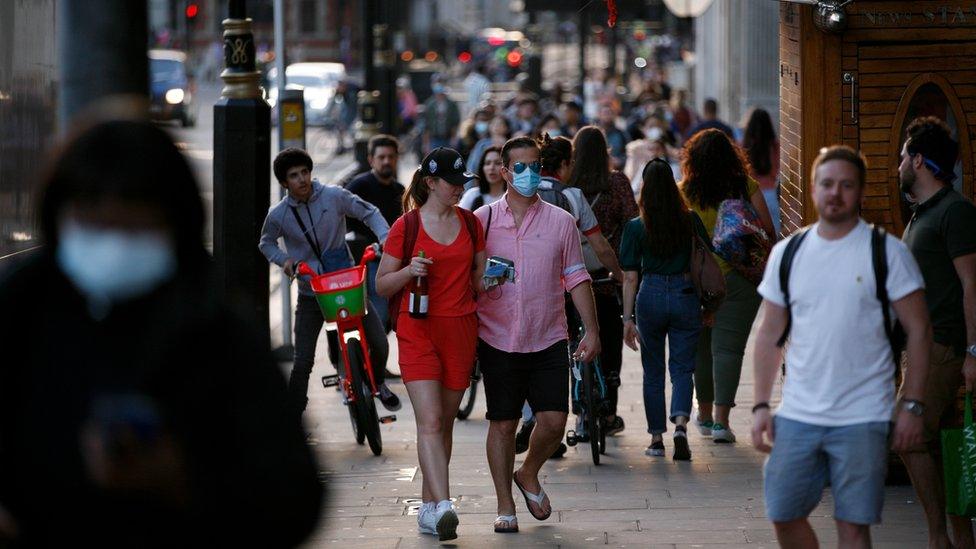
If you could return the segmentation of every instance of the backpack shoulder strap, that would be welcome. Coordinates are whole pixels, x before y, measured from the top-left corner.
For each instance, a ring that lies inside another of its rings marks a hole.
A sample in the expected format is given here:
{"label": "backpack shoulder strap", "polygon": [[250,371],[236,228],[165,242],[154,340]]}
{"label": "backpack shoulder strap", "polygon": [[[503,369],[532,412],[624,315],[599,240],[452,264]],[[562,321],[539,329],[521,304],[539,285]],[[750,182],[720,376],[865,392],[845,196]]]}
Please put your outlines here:
{"label": "backpack shoulder strap", "polygon": [[899,362],[900,346],[896,338],[895,329],[891,319],[890,300],[886,286],[888,271],[886,245],[886,231],[881,225],[873,225],[871,239],[872,263],[876,284],[876,295],[881,305],[885,332],[891,348],[897,372]]}
{"label": "backpack shoulder strap", "polygon": [[494,203],[488,205],[488,218],[485,229],[485,238],[487,243],[487,240],[491,225],[494,206]]}
{"label": "backpack shoulder strap", "polygon": [[779,269],[779,276],[780,286],[786,304],[787,318],[786,326],[777,343],[777,347],[782,347],[785,343],[789,335],[792,323],[791,306],[791,299],[789,289],[789,278],[792,265],[796,253],[809,231],[810,227],[805,227],[799,230],[787,244],[780,262]]}
{"label": "backpack shoulder strap", "polygon": [[[463,208],[457,208],[460,212],[471,240],[473,250],[476,246],[478,225],[476,217],[473,212]],[[473,258],[471,270],[475,270],[475,263]]]}
{"label": "backpack shoulder strap", "polygon": [[411,262],[413,249],[415,245],[419,233],[420,221],[419,209],[415,208],[404,215],[404,224],[405,228],[404,235],[403,247],[401,255],[401,268]]}

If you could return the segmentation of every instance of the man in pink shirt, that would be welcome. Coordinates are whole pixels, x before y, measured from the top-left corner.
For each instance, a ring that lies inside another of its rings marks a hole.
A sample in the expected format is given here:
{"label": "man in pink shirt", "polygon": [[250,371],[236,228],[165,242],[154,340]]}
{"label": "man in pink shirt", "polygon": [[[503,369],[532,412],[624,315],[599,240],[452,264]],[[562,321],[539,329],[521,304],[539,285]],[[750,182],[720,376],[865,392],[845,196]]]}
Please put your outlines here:
{"label": "man in pink shirt", "polygon": [[[545,520],[551,513],[551,505],[537,477],[541,467],[558,446],[564,431],[568,413],[569,378],[568,336],[564,292],[568,291],[587,331],[576,354],[584,361],[592,360],[600,352],[599,333],[589,275],[586,270],[574,217],[562,209],[542,201],[536,193],[540,182],[539,147],[531,138],[522,137],[509,140],[502,149],[503,174],[509,189],[502,199],[475,212],[486,229],[486,249],[488,256],[500,256],[514,261],[516,279],[481,294],[478,299],[479,335],[478,357],[484,380],[490,426],[487,441],[488,460],[496,491],[498,514],[494,527],[496,532],[518,532],[511,486],[513,479],[525,498],[530,513],[538,520]],[[535,413],[537,422],[525,460],[518,471],[514,471],[515,434],[523,403],[527,400]]]}

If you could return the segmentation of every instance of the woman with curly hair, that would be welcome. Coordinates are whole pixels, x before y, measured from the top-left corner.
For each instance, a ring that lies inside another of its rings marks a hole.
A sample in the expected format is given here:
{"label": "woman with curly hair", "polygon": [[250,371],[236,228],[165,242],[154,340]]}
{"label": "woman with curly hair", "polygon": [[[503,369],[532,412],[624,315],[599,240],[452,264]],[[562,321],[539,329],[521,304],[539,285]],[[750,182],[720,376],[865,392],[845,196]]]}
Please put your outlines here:
{"label": "woman with curly hair", "polygon": [[[730,410],[735,406],[735,398],[739,382],[745,346],[761,301],[755,286],[720,258],[715,256],[726,278],[726,298],[712,319],[707,319],[698,342],[696,361],[695,380],[699,409],[696,423],[703,436],[711,435],[715,443],[734,443],[736,438],[729,425]],[[773,236],[773,225],[765,200],[757,182],[749,176],[750,166],[743,150],[738,147],[721,130],[709,129],[697,133],[686,143],[683,153],[682,172],[685,176],[681,187],[690,207],[699,215],[710,237],[714,235],[719,206],[725,199],[748,199],[758,214],[764,230]]]}

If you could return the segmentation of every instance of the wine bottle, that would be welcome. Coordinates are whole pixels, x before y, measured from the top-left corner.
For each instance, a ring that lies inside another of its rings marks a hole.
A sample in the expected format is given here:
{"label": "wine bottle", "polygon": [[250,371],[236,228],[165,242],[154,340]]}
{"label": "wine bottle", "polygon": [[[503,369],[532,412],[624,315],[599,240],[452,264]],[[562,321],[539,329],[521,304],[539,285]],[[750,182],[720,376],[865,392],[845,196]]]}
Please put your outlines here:
{"label": "wine bottle", "polygon": [[[429,304],[428,297],[428,282],[426,276],[420,275],[416,277],[412,286],[409,297],[408,308],[409,315],[413,318],[423,319],[427,317]],[[425,258],[425,252],[421,249],[418,253],[418,257]]]}

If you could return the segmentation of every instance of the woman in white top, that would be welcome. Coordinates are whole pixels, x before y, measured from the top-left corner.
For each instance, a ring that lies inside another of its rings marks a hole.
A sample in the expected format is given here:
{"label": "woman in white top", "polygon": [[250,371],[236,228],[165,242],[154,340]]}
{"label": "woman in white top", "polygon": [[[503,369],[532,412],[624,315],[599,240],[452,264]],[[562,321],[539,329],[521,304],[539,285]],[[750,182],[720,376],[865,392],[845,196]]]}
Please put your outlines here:
{"label": "woman in white top", "polygon": [[501,174],[503,163],[501,155],[501,147],[491,146],[485,150],[477,169],[478,180],[478,186],[471,188],[464,192],[459,202],[460,207],[473,211],[483,205],[490,204],[500,199],[506,191],[506,184]]}

